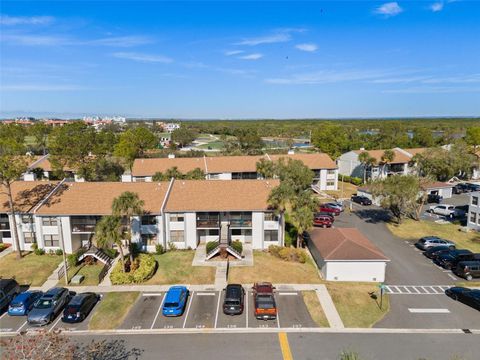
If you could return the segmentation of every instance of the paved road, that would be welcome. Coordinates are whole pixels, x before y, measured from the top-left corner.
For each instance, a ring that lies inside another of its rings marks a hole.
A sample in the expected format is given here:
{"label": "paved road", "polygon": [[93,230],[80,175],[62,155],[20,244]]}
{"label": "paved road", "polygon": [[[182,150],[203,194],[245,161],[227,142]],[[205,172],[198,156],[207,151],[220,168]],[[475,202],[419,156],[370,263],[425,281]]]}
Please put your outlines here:
{"label": "paved road", "polygon": [[[465,334],[330,334],[299,333],[288,333],[287,340],[293,359],[312,360],[336,360],[343,349],[358,352],[363,360],[416,360],[420,358],[430,360],[450,360],[454,359],[471,360],[477,359],[480,352],[480,346],[479,335]],[[127,354],[138,353],[141,360],[155,359],[184,360],[205,360],[226,358],[233,360],[255,359],[270,360],[287,359],[283,357],[278,334],[188,334],[183,335],[128,335],[107,337],[108,341],[115,342],[116,355],[124,355],[115,358],[135,359]],[[86,343],[92,339],[101,340],[102,336],[83,336],[74,338],[77,342]]]}

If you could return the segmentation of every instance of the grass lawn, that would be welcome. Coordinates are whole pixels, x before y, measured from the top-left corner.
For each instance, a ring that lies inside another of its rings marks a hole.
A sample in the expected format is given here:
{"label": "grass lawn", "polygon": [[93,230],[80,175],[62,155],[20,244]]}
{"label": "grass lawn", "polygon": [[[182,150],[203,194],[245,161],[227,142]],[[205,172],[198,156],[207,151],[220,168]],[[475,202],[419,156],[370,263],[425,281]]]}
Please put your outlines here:
{"label": "grass lawn", "polygon": [[19,260],[16,259],[16,253],[11,253],[0,259],[0,275],[4,278],[15,278],[17,282],[21,285],[41,286],[57,267],[62,260],[62,256],[54,255],[36,255],[32,253],[27,253]]}
{"label": "grass lawn", "polygon": [[[357,186],[350,183],[338,181],[338,190],[334,191],[332,190],[327,190],[324,192],[336,198],[340,198],[341,197],[350,199],[351,196],[357,193]],[[342,192],[342,185],[343,187],[343,195]]]}
{"label": "grass lawn", "polygon": [[388,227],[393,234],[404,239],[413,240],[417,241],[420,238],[424,236],[431,235],[438,236],[452,241],[456,243],[458,248],[463,248],[468,249],[475,253],[480,252],[480,235],[476,232],[470,232],[466,233],[459,230],[461,226],[453,224],[438,224],[434,222],[426,221],[416,221],[408,219],[403,221],[401,225],[391,224],[387,224]]}
{"label": "grass lawn", "polygon": [[[95,286],[99,284],[98,277],[104,266],[104,264],[99,262],[99,263],[91,265],[86,265],[82,264],[69,269],[68,272],[70,282],[72,277],[76,275],[84,275],[84,280],[78,285],[83,286]],[[63,278],[59,281],[59,285],[64,285],[64,280]],[[74,285],[73,283],[69,285]]]}
{"label": "grass lawn", "polygon": [[266,252],[260,251],[254,251],[254,266],[230,267],[229,282],[234,283],[253,283],[259,281],[266,281],[274,283],[294,284],[317,283],[323,283],[319,276],[317,270],[310,257],[307,258],[307,262],[303,264],[296,262],[291,262],[285,261],[273,256]]}
{"label": "grass lawn", "polygon": [[89,330],[97,330],[114,329],[118,327],[123,321],[140,294],[139,292],[111,292],[104,295],[98,305],[98,307],[93,315],[89,325]]}
{"label": "grass lawn", "polygon": [[389,303],[388,296],[385,294],[383,298],[382,311],[379,307],[380,297],[376,300],[372,299],[368,293],[374,291],[379,297],[379,290],[377,286],[373,284],[349,283],[330,283],[326,285],[329,292],[345,327],[360,328],[370,328],[377,322],[382,319],[389,310]]}
{"label": "grass lawn", "polygon": [[319,300],[315,291],[302,291],[303,299],[312,318],[318,326],[323,327],[329,327],[329,324]]}
{"label": "grass lawn", "polygon": [[205,149],[211,148],[212,149],[223,149],[224,147],[224,142],[222,141],[214,141],[204,144],[198,146],[198,148]]}
{"label": "grass lawn", "polygon": [[213,284],[215,279],[215,267],[195,266],[193,268],[192,263],[194,256],[194,251],[190,250],[186,250],[184,251],[169,251],[161,255],[153,255],[158,264],[157,270],[153,277],[144,283],[149,285],[158,284]]}

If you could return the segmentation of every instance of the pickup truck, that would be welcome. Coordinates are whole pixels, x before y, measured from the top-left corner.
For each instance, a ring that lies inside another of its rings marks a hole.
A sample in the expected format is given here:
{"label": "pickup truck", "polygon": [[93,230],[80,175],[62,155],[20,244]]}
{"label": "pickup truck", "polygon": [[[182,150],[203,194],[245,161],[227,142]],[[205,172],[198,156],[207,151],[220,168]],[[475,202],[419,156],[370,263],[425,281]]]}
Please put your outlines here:
{"label": "pickup truck", "polygon": [[257,319],[261,320],[265,320],[276,319],[277,315],[277,311],[276,304],[273,292],[274,288],[271,283],[265,282],[258,282],[260,283],[255,283],[252,289],[254,298],[254,314]]}
{"label": "pickup truck", "polygon": [[441,215],[451,218],[456,217],[461,215],[459,210],[454,207],[456,206],[452,205],[445,204],[443,205],[436,205],[430,206],[429,211],[434,214]]}

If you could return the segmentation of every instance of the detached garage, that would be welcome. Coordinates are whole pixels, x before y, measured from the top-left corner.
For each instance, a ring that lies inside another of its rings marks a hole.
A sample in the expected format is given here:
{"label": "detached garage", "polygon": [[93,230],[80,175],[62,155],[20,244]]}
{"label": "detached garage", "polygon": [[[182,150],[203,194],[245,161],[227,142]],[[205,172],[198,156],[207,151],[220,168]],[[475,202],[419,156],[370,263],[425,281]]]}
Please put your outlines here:
{"label": "detached garage", "polygon": [[454,185],[452,184],[441,182],[433,182],[425,185],[424,188],[427,194],[438,195],[442,197],[444,199],[448,199],[452,197],[452,192]]}
{"label": "detached garage", "polygon": [[331,228],[329,229],[315,229],[310,232],[311,241],[308,241],[308,246],[325,280],[332,281],[378,282],[385,282],[385,277],[386,265],[390,260],[367,238],[355,228]]}

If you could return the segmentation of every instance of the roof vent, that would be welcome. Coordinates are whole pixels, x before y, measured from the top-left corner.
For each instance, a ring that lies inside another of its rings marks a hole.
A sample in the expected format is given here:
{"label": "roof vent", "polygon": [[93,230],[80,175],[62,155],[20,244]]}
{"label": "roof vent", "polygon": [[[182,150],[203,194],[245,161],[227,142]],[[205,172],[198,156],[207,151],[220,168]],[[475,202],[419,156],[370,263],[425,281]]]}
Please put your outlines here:
{"label": "roof vent", "polygon": [[171,159],[175,158],[175,154],[168,154],[168,158]]}

